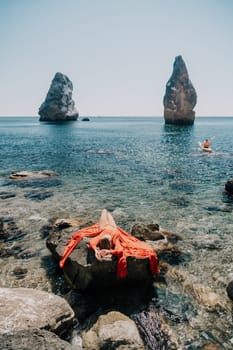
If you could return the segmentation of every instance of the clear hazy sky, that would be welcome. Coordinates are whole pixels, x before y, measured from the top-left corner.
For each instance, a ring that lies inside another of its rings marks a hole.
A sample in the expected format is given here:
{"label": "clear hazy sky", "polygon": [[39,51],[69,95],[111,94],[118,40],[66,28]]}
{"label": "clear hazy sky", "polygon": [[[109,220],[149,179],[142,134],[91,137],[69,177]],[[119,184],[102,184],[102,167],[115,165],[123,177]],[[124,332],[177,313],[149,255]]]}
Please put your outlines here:
{"label": "clear hazy sky", "polygon": [[182,55],[187,67],[190,78],[197,92],[198,97],[196,109],[196,116],[233,116],[233,0],[0,0],[0,116],[37,116],[39,107],[44,100],[52,80],[56,72],[61,72],[67,75],[74,84],[73,98],[80,115],[95,116],[163,116],[163,99],[166,83],[171,76],[174,60],[177,55]]}

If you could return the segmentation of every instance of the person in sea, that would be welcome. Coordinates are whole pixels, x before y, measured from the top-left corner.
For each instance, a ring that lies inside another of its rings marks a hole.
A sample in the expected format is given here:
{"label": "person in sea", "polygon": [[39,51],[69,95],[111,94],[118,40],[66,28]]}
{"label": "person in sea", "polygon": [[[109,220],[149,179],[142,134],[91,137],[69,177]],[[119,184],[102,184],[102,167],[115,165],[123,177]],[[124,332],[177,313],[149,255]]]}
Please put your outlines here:
{"label": "person in sea", "polygon": [[137,258],[149,258],[150,271],[154,274],[160,273],[157,255],[154,249],[148,244],[139,240],[122,229],[117,226],[111,214],[105,209],[101,212],[100,221],[89,227],[83,228],[74,233],[68,243],[59,262],[59,266],[63,268],[66,260],[81,240],[85,237],[91,237],[89,243],[89,248],[95,252],[95,257],[100,261],[113,256],[116,256],[118,260],[117,265],[117,277],[122,278],[127,277],[127,257],[129,256]]}
{"label": "person in sea", "polygon": [[209,140],[207,139],[206,139],[203,144],[203,147],[206,148],[210,148],[211,145]]}

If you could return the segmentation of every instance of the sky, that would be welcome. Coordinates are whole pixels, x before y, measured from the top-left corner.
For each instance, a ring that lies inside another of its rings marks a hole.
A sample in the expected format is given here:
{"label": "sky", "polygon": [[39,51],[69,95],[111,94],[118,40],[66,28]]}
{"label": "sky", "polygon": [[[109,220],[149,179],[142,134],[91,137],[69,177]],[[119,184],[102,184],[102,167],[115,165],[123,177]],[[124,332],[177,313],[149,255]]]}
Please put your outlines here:
{"label": "sky", "polygon": [[73,84],[73,97],[80,116],[163,116],[163,100],[166,84],[172,74],[173,64],[176,56],[181,55],[186,65],[190,79],[197,93],[196,116],[233,116],[233,0],[0,0],[0,116],[38,116],[38,110],[45,98],[53,78],[57,71],[67,75]]}

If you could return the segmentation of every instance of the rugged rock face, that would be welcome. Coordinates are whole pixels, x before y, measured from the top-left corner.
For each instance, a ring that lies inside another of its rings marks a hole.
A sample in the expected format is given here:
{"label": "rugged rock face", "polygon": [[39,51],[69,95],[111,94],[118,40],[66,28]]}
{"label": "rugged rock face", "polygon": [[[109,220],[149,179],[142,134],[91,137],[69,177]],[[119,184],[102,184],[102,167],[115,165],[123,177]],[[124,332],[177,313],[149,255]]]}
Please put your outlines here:
{"label": "rugged rock face", "polygon": [[77,119],[79,115],[77,110],[75,107],[75,103],[72,98],[73,85],[67,76],[63,74],[58,72],[53,79],[45,100],[42,104],[39,109],[40,121],[73,121]]}
{"label": "rugged rock face", "polygon": [[195,111],[192,111],[196,104],[197,98],[196,92],[189,78],[188,72],[185,64],[181,56],[177,56],[174,63],[173,68],[173,72],[169,80],[166,85],[166,90],[165,95],[163,100],[164,108],[164,118],[166,124],[183,125],[193,125],[195,118]]}

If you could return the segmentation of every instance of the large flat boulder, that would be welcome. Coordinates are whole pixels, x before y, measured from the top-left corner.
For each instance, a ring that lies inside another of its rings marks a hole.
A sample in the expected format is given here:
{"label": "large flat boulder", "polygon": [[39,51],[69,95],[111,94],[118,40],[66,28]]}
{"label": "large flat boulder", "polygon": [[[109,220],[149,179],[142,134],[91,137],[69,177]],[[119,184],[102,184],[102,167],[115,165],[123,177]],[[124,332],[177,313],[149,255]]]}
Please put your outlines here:
{"label": "large flat boulder", "polygon": [[[100,261],[96,259],[94,252],[88,247],[89,238],[83,238],[70,255],[66,261],[63,270],[66,279],[74,289],[83,290],[90,288],[125,285],[124,286],[140,283],[151,283],[153,279],[153,275],[151,272],[148,258],[140,259],[132,257],[127,257],[127,271],[128,273],[126,277],[122,278],[117,277],[117,265],[118,259],[114,256]],[[65,225],[65,220],[62,224],[54,225],[54,230],[51,231],[46,242],[47,247],[58,262],[60,261],[65,248],[70,238],[75,231],[75,229],[68,228],[66,229],[62,229]]]}
{"label": "large flat boulder", "polygon": [[[93,251],[88,248],[88,239],[84,238],[73,251],[66,261],[63,270],[65,277],[68,282],[74,289],[83,290],[90,288],[100,287],[100,288],[109,286],[120,285],[127,285],[127,284],[147,282],[151,281],[153,277],[150,271],[149,263],[149,259],[139,259],[132,257],[127,257],[127,269],[128,275],[124,278],[118,278],[116,273],[117,269],[117,258],[112,255],[112,258],[100,261],[96,259]],[[70,235],[65,234],[59,237],[59,235],[55,233],[47,239],[47,245],[48,248],[59,263],[66,245],[70,236]]]}
{"label": "large flat boulder", "polygon": [[[151,272],[148,258],[137,258],[129,256],[127,259],[127,276],[123,278],[117,277],[117,265],[118,259],[114,256],[100,261],[96,259],[93,251],[87,246],[90,239],[85,237],[79,243],[67,259],[63,268],[64,276],[72,288],[79,290],[108,287],[116,287],[149,284],[153,283],[155,276]],[[175,234],[167,231],[161,228],[156,224],[142,225],[144,224],[136,224],[132,227],[131,235],[143,241],[149,241],[150,246],[159,254],[169,254],[170,260],[175,257],[182,255],[179,250],[175,248],[171,242],[176,242],[182,238]],[[50,229],[46,243],[47,247],[59,264],[66,246],[72,235],[81,228],[75,220],[60,219],[53,223]],[[81,227],[91,225],[83,225]]]}
{"label": "large flat boulder", "polygon": [[0,288],[0,307],[1,311],[0,316],[0,334],[2,334],[38,328],[39,329],[45,329],[56,333],[59,335],[63,333],[72,323],[75,314],[65,299],[50,293],[29,288]]}

